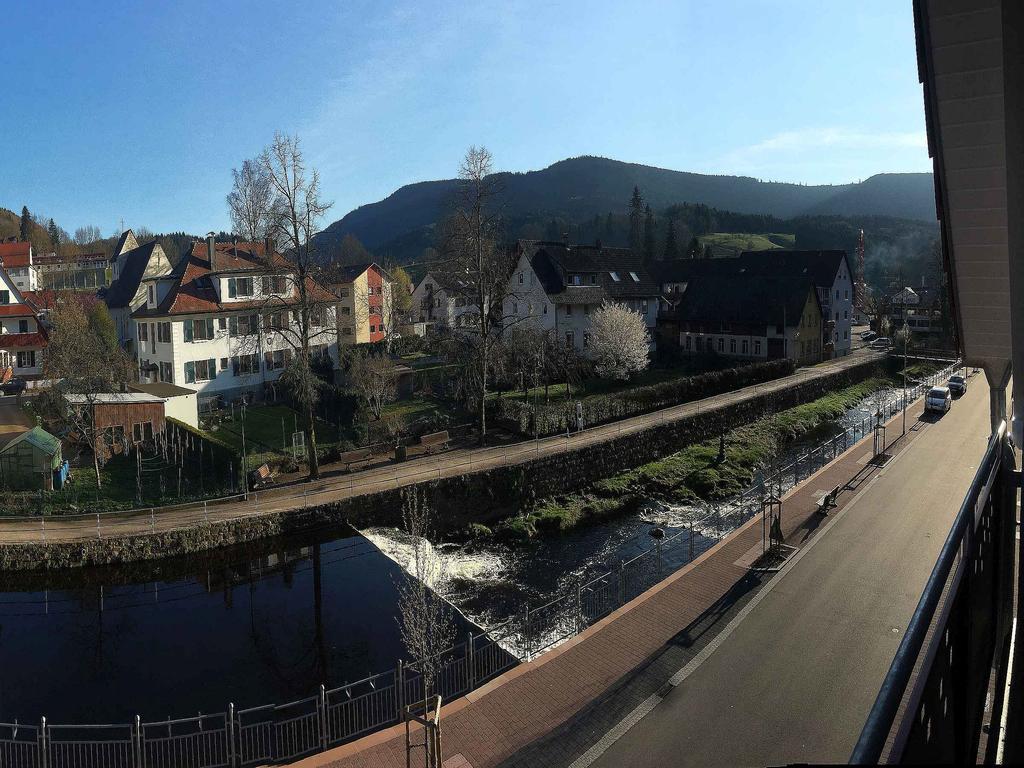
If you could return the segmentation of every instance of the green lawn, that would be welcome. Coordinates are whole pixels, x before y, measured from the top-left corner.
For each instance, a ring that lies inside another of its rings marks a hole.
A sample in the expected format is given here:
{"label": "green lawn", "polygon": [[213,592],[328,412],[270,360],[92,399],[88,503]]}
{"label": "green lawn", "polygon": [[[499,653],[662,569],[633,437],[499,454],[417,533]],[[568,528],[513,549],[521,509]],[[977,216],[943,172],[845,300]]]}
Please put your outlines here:
{"label": "green lawn", "polygon": [[737,251],[752,250],[768,250],[783,247],[792,248],[795,243],[795,235],[770,233],[764,234],[742,233],[710,233],[699,237],[701,243],[732,249]]}
{"label": "green lawn", "polygon": [[391,416],[397,416],[405,419],[410,422],[419,419],[433,416],[442,413],[448,413],[449,409],[440,401],[432,397],[420,396],[411,399],[392,402],[382,409],[382,419]]}
{"label": "green lawn", "polygon": [[[589,395],[606,394],[668,381],[704,372],[685,365],[671,368],[649,368],[625,381],[602,379],[595,377],[572,386],[571,394],[573,399],[584,398]],[[499,397],[526,400],[532,403],[535,395],[538,403],[544,403],[545,391],[544,385],[529,389],[524,396],[523,390],[488,393],[491,399]],[[553,402],[566,397],[566,383],[550,384],[547,389],[548,401]]]}
{"label": "green lawn", "polygon": [[[301,430],[302,420],[297,412],[284,405],[247,406],[245,416],[245,450],[248,455],[271,453],[286,453],[290,451],[293,432]],[[236,409],[234,420],[229,417],[218,424],[208,426],[204,431],[236,449],[240,454],[242,450],[242,425],[240,409]],[[339,441],[337,426],[318,419],[316,426],[318,446],[327,448]]]}

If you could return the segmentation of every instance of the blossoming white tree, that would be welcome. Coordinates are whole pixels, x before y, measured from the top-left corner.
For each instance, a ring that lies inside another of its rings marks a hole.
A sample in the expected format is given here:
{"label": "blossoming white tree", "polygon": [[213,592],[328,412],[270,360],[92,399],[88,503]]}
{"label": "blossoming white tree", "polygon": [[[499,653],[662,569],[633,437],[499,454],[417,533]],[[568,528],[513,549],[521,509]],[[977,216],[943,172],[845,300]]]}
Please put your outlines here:
{"label": "blossoming white tree", "polygon": [[596,373],[603,378],[627,379],[631,374],[645,369],[649,361],[649,336],[643,316],[622,304],[605,302],[591,317],[591,352]]}

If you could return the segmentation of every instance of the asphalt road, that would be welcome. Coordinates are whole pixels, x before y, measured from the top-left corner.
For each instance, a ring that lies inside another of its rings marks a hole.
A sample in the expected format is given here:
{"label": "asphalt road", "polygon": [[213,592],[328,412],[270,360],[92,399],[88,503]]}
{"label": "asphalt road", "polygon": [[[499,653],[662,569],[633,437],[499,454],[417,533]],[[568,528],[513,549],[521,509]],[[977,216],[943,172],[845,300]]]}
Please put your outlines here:
{"label": "asphalt road", "polygon": [[712,654],[594,762],[595,766],[746,765],[847,761],[986,445],[989,422],[987,388],[978,376],[969,392],[935,423],[918,421],[913,428],[927,430],[887,465],[767,589]]}

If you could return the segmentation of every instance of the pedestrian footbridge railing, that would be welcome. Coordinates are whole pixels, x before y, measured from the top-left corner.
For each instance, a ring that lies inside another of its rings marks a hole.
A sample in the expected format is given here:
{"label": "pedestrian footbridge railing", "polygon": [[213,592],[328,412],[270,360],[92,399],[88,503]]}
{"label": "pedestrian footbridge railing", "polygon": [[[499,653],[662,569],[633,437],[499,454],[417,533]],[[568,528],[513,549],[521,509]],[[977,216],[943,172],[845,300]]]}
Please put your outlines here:
{"label": "pedestrian footbridge railing", "polygon": [[[997,761],[995,728],[989,730],[994,736],[984,745],[981,740],[985,725],[1000,722],[1013,609],[1015,510],[1020,481],[1004,422],[991,438],[985,454],[946,539],[850,759],[856,765],[882,762],[970,764]],[[990,700],[989,690],[998,692]]]}

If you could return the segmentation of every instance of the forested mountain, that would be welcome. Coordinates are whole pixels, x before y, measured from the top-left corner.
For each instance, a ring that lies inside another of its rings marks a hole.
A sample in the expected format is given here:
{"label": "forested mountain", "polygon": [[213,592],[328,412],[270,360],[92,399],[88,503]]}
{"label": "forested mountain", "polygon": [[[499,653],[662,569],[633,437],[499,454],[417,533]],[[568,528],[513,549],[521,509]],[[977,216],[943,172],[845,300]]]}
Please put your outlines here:
{"label": "forested mountain", "polygon": [[[688,201],[699,202],[711,208],[787,219],[804,215],[883,216],[926,222],[934,222],[934,197],[931,174],[881,174],[856,184],[815,186],[761,181],[748,177],[706,175],[668,170],[596,157],[579,157],[559,162],[541,171],[499,174],[510,237],[540,236],[552,221],[571,228],[602,216],[624,214],[632,187],[639,187],[645,200],[655,211]],[[352,235],[373,251],[403,261],[419,258],[424,248],[433,244],[432,228],[447,210],[456,183],[453,179],[406,185],[382,201],[360,207],[324,229],[319,241],[327,254],[335,254],[346,235]]]}

